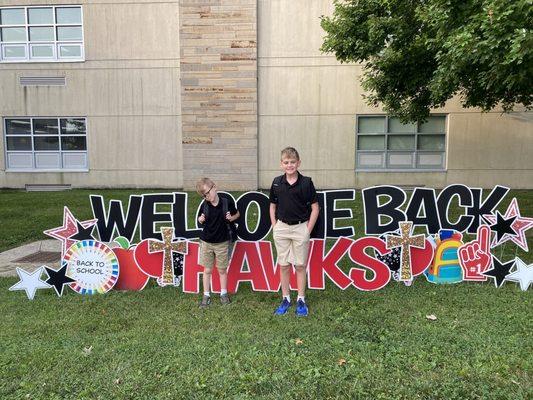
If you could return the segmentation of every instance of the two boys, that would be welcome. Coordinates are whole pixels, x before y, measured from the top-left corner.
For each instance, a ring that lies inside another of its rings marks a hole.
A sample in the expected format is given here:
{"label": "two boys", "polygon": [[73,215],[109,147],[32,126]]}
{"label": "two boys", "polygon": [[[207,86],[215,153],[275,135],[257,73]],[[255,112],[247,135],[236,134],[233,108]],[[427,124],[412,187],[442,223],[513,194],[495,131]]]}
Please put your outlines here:
{"label": "two boys", "polygon": [[[280,269],[282,296],[282,302],[275,311],[275,315],[285,315],[292,305],[290,297],[290,282],[291,264],[295,266],[298,294],[295,311],[297,316],[308,316],[308,308],[305,301],[306,269],[310,236],[319,214],[317,194],[311,178],[303,176],[298,170],[301,162],[298,152],[292,146],[281,150],[281,168],[285,174],[274,178],[270,191],[270,216]],[[205,225],[200,237],[200,264],[204,266],[203,283],[204,293],[199,307],[207,307],[210,303],[210,289],[211,273],[215,260],[220,275],[222,304],[229,304],[230,300],[227,293],[227,269],[229,261],[228,249],[231,243],[228,236],[227,223],[235,221],[240,215],[233,202],[226,201],[225,210],[214,183],[208,178],[202,178],[197,184],[197,191],[205,199],[208,217],[204,211],[197,221]]]}

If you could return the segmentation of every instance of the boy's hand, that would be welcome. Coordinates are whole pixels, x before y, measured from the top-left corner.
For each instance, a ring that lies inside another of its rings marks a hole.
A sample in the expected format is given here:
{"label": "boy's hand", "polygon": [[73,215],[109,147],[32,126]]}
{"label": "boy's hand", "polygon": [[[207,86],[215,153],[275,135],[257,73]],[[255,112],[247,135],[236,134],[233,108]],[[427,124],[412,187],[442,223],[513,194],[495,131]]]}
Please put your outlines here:
{"label": "boy's hand", "polygon": [[205,220],[205,215],[203,213],[198,217],[198,221],[201,225],[202,224],[204,223],[206,219]]}
{"label": "boy's hand", "polygon": [[228,211],[225,216],[226,220],[230,222],[234,221],[233,220],[233,219],[230,212]]}

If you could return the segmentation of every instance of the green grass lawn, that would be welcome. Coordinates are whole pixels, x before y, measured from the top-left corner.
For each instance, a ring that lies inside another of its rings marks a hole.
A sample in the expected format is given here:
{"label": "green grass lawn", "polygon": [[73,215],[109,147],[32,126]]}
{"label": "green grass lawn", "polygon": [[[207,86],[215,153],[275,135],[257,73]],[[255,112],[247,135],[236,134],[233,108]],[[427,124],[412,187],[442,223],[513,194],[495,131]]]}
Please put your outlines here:
{"label": "green grass lawn", "polygon": [[[308,291],[310,317],[298,320],[292,312],[284,317],[274,317],[272,313],[279,300],[279,293],[252,293],[249,284],[241,284],[229,307],[221,307],[216,299],[209,310],[198,310],[199,296],[181,293],[177,288],[159,288],[152,283],[141,293],[114,292],[85,298],[69,290],[59,299],[52,290],[39,290],[34,301],[27,300],[23,292],[8,292],[17,278],[0,278],[0,398],[42,399],[181,398],[297,399],[320,398],[402,399],[529,399],[533,397],[533,356],[532,291],[521,292],[517,284],[506,282],[500,290],[491,282],[435,286],[418,277],[412,287],[392,282],[379,292],[365,293],[351,287],[343,291],[330,284],[322,291]],[[55,193],[30,193],[0,190],[0,251],[43,238],[42,230],[61,225],[63,205],[67,205],[78,219],[91,218],[88,194],[99,193],[109,198],[126,200],[132,191],[74,191]],[[513,192],[499,209],[504,211],[513,194],[518,197],[522,215],[533,217],[533,192]],[[516,254],[529,264],[533,257],[509,243],[497,249],[496,254],[507,260]],[[358,192],[353,223],[359,238],[362,234],[362,203]],[[196,209],[199,197],[190,196],[191,209]],[[341,266],[346,270],[351,267],[345,258]],[[434,322],[426,318],[430,313],[438,317]],[[528,236],[529,247],[533,248],[531,230]]]}

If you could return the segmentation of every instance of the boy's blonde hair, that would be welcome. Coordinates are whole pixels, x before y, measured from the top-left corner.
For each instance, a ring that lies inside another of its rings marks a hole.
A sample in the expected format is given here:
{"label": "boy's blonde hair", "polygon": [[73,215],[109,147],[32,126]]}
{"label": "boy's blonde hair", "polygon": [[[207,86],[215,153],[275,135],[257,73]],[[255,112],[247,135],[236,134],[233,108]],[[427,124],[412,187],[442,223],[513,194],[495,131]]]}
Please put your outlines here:
{"label": "boy's blonde hair", "polygon": [[203,195],[204,187],[209,186],[214,186],[215,184],[210,178],[204,177],[200,179],[199,179],[196,184],[196,189],[198,194]]}
{"label": "boy's blonde hair", "polygon": [[297,150],[295,148],[291,147],[285,147],[281,152],[281,159],[285,158],[284,157],[293,159],[300,160],[299,154]]}

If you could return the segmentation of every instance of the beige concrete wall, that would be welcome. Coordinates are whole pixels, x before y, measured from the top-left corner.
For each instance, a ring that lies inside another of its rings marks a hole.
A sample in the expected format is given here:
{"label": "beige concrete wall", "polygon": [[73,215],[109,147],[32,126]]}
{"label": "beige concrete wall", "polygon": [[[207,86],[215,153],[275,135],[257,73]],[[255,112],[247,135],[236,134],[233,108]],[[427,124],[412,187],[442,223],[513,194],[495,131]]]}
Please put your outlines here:
{"label": "beige concrete wall", "polygon": [[320,16],[331,14],[333,7],[332,0],[259,0],[258,17],[259,137],[259,186],[266,189],[270,186],[273,176],[279,174],[279,152],[284,146],[292,145],[299,149],[302,160],[302,173],[311,175],[319,188],[367,187],[378,184],[419,185],[442,187],[452,183],[463,183],[474,186],[491,187],[498,183],[517,188],[533,188],[533,113],[515,113],[502,116],[500,111],[482,113],[474,109],[463,109],[457,97],[448,102],[445,107],[434,112],[448,114],[447,169],[442,172],[357,172],[355,156],[356,146],[355,127],[356,115],[383,114],[382,110],[367,106],[363,100],[359,79],[363,71],[360,65],[339,64],[331,55],[322,54],[319,50],[324,34],[320,26]]}
{"label": "beige concrete wall", "polygon": [[[104,0],[100,1],[82,1],[84,18],[85,62],[67,63],[30,63],[0,64],[0,116],[87,116],[89,172],[40,172],[26,173],[5,171],[3,132],[0,136],[0,187],[21,187],[28,183],[62,183],[80,187],[89,186],[114,187],[157,187],[182,188],[183,182],[180,87],[179,74],[179,1]],[[21,87],[18,81],[19,76],[66,76],[67,87]],[[32,1],[0,1],[0,5],[66,4],[64,1]]]}

